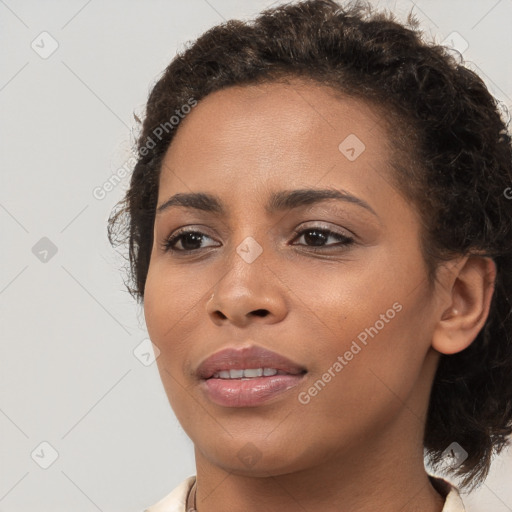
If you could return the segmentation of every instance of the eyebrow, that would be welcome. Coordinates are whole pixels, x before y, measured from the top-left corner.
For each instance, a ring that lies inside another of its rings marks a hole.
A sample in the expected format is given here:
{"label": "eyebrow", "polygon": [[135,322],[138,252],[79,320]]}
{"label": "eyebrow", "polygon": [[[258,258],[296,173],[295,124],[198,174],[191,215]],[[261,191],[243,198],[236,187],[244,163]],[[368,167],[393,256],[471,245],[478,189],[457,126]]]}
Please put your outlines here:
{"label": "eyebrow", "polygon": [[[377,217],[379,216],[368,203],[361,199],[343,190],[331,189],[298,189],[300,190],[282,191],[272,193],[265,209],[268,214],[272,214],[279,211],[288,210],[314,204],[325,200],[334,199],[354,204],[366,209]],[[191,208],[220,215],[226,215],[226,211],[221,200],[217,196],[205,193],[179,193],[172,196],[159,206],[157,207],[156,212],[158,214],[172,207],[182,207]]]}

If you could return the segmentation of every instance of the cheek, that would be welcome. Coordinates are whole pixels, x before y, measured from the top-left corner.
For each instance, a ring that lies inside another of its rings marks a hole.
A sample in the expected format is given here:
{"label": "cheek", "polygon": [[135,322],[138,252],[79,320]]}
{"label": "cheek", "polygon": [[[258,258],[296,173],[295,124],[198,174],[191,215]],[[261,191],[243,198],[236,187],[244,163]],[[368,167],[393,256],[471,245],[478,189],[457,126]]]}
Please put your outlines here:
{"label": "cheek", "polygon": [[[339,290],[323,296],[322,303],[311,309],[317,313],[314,323],[321,327],[326,336],[316,338],[314,359],[311,364],[310,387],[306,392],[312,403],[316,401],[327,415],[337,416],[348,407],[358,406],[356,414],[369,414],[371,409],[380,408],[382,412],[407,397],[420,375],[423,362],[430,345],[430,327],[427,321],[422,319],[428,318],[426,297],[420,286],[412,294],[410,282],[402,277],[394,279],[392,266],[384,266],[377,269],[369,269],[356,277],[348,276],[330,281],[330,290]],[[313,341],[313,330],[311,322],[309,337]],[[339,407],[333,408],[332,403],[337,403]]]}
{"label": "cheek", "polygon": [[298,409],[298,417],[304,429],[303,436],[314,436],[320,427],[327,442],[337,443],[340,438],[349,439],[371,439],[376,436],[396,419],[414,388],[421,370],[422,357],[418,353],[410,350],[410,344],[402,332],[401,321],[395,316],[395,326],[391,322],[373,337],[369,336],[366,345],[360,342],[357,337],[338,337],[337,342],[327,353],[322,355],[322,364],[317,364],[315,372],[310,374],[307,385],[297,399]]}
{"label": "cheek", "polygon": [[[203,338],[204,333],[199,332],[201,327],[205,325],[205,303],[208,297],[209,291],[207,280],[198,279],[188,271],[170,268],[168,264],[158,261],[150,265],[145,287],[144,310],[145,321],[149,335],[152,341],[160,350],[160,355],[157,360],[161,376],[168,390],[176,386],[190,376],[191,355],[199,340]],[[169,377],[169,372],[176,381]]]}
{"label": "cheek", "polygon": [[[313,381],[318,385],[313,384],[319,391],[309,388],[308,394],[317,394],[318,406],[323,408],[328,416],[338,417],[348,410],[355,416],[351,419],[363,422],[365,418],[378,416],[382,422],[390,418],[407,399],[420,378],[423,363],[430,345],[428,329],[417,322],[421,317],[418,313],[419,303],[411,301],[409,296],[409,301],[381,302],[372,302],[372,310],[356,317],[356,309],[347,311],[347,317],[351,319],[350,324],[330,345],[323,346],[322,365],[317,366]],[[336,408],[331,407],[333,403],[338,404]]]}
{"label": "cheek", "polygon": [[167,303],[169,300],[169,295],[167,289],[162,279],[158,279],[158,275],[153,266],[150,266],[146,281],[144,293],[144,316],[148,332],[152,341],[159,346],[160,350],[163,350],[159,343],[161,340],[161,334],[165,328],[163,311],[168,309]]}
{"label": "cheek", "polygon": [[197,314],[198,304],[205,290],[200,290],[196,281],[190,279],[190,273],[185,276],[182,271],[169,268],[163,263],[157,262],[150,265],[145,287],[144,314],[149,333],[153,335],[162,342],[169,341],[175,327],[179,330],[187,315]]}
{"label": "cheek", "polygon": [[144,315],[147,329],[150,339],[158,348],[160,353],[156,361],[161,380],[171,406],[173,410],[181,410],[186,399],[182,392],[186,385],[183,379],[181,369],[183,358],[187,355],[184,353],[185,344],[181,342],[181,335],[176,337],[176,331],[180,326],[179,318],[184,316],[186,307],[175,292],[176,286],[159,271],[157,265],[152,265],[149,270],[146,282],[144,300]]}
{"label": "cheek", "polygon": [[176,329],[179,329],[180,319],[185,314],[186,306],[177,294],[177,286],[168,279],[165,274],[159,271],[158,265],[152,265],[148,273],[145,289],[144,304],[144,314],[147,330],[150,338],[160,351],[160,356],[156,359],[163,379],[164,375],[164,369],[175,374],[175,368],[180,350],[179,344],[180,338],[175,335]]}

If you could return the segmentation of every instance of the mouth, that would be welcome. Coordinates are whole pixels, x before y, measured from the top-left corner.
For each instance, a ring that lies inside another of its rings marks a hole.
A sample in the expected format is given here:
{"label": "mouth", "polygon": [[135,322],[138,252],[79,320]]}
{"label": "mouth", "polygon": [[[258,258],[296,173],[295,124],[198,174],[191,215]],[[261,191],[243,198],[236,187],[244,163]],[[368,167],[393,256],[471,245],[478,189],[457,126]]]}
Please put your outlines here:
{"label": "mouth", "polygon": [[263,348],[253,346],[242,348],[228,348],[218,352],[204,361],[197,370],[197,374],[201,380],[201,386],[207,398],[214,403],[226,407],[255,407],[283,395],[284,392],[300,384],[307,372],[306,368],[281,355]]}

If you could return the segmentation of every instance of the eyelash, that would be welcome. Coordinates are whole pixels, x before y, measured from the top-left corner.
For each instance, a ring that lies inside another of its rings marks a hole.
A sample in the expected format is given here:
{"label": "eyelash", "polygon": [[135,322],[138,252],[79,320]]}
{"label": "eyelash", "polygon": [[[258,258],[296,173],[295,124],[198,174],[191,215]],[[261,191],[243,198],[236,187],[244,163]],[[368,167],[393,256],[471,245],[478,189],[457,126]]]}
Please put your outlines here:
{"label": "eyelash", "polygon": [[[185,236],[189,234],[201,235],[203,237],[212,238],[199,231],[184,229],[166,239],[162,245],[163,252],[168,252],[188,254],[198,251],[202,249],[177,249],[173,247],[176,242],[180,240]],[[355,239],[325,228],[313,226],[303,229],[294,231],[294,239],[303,234],[314,231],[322,233],[328,237],[332,236],[336,238],[341,242],[341,246],[347,247],[355,243]],[[314,251],[321,251],[334,245],[340,247],[336,244],[331,244],[326,246],[305,246]]]}

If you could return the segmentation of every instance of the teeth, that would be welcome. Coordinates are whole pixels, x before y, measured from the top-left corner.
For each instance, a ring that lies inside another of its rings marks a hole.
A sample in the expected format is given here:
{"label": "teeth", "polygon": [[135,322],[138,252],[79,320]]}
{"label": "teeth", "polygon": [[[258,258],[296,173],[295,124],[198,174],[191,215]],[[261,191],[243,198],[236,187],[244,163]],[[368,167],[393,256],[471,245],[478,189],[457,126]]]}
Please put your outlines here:
{"label": "teeth", "polygon": [[230,379],[242,379],[259,377],[264,376],[272,376],[278,374],[286,374],[286,372],[272,368],[255,368],[253,369],[239,369],[223,370],[218,372],[213,375],[213,378]]}
{"label": "teeth", "polygon": [[243,376],[247,378],[258,377],[262,376],[263,374],[264,369],[262,368],[259,368],[255,369],[247,369],[243,370]]}

